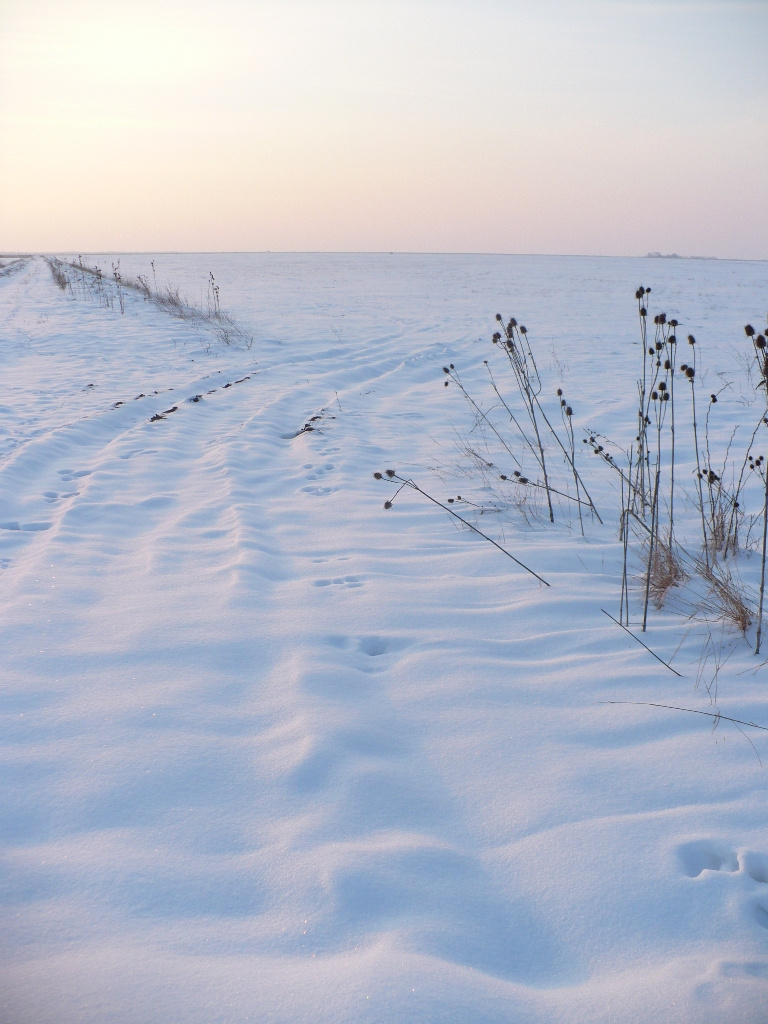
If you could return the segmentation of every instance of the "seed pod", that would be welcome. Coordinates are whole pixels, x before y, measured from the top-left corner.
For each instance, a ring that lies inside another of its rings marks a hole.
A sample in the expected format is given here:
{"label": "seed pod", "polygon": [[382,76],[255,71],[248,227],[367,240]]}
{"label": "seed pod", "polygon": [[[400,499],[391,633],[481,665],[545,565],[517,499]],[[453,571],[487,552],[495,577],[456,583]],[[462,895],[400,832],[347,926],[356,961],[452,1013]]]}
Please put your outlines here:
{"label": "seed pod", "polygon": [[380,480],[383,478],[382,473],[377,471],[373,473],[374,478],[378,480]]}
{"label": "seed pod", "polygon": [[754,327],[750,324],[746,324],[744,328],[745,333],[748,337],[752,337],[755,333]]}
{"label": "seed pod", "polygon": [[687,340],[689,345],[695,345],[696,341],[694,336],[689,334]]}

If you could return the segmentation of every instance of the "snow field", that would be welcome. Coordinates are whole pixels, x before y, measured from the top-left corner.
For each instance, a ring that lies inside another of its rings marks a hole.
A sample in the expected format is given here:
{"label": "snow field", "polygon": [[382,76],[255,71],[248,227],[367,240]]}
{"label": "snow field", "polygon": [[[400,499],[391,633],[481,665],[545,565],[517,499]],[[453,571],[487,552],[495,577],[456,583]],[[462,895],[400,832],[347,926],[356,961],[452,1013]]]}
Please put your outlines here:
{"label": "snow field", "polygon": [[[503,543],[553,584],[544,589],[475,535],[454,529],[444,512],[405,492],[387,513],[381,505],[396,489],[371,477],[391,465],[445,500],[456,459],[450,430],[467,422],[459,397],[441,384],[446,359],[478,382],[495,312],[519,312],[568,371],[568,390],[584,423],[620,440],[635,368],[617,357],[636,339],[631,296],[641,280],[696,317],[700,338],[735,338],[765,295],[765,264],[632,261],[462,257],[244,256],[155,257],[163,273],[191,294],[213,265],[225,307],[257,336],[253,349],[217,345],[204,326],[177,321],[128,294],[125,316],[57,289],[42,258],[28,259],[0,276],[2,395],[0,399],[1,803],[4,917],[0,1004],[10,1022],[407,1022],[757,1021],[768,1019],[768,845],[765,826],[766,772],[744,738],[697,716],[597,702],[635,699],[711,709],[697,670],[693,639],[675,663],[685,678],[674,677],[600,612],[618,606],[620,552],[609,481],[594,487],[607,524],[583,540],[565,526],[505,525]],[[745,648],[734,655],[719,684],[722,712],[768,724],[765,677]],[[653,619],[650,645],[670,658],[682,637],[674,605]],[[146,272],[150,256],[121,257],[124,271]],[[765,765],[768,746],[752,734]]]}

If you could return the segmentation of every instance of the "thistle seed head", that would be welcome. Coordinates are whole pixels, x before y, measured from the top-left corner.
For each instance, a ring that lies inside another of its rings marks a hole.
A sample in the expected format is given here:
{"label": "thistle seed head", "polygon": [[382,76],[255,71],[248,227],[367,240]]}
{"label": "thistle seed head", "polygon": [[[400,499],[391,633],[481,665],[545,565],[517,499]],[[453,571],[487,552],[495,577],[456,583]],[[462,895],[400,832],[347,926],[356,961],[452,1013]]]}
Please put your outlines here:
{"label": "thistle seed head", "polygon": [[382,473],[377,471],[373,473],[374,478],[380,481],[383,477]]}
{"label": "thistle seed head", "polygon": [[385,471],[387,476],[391,478],[395,476],[395,470],[391,469],[388,469]]}
{"label": "thistle seed head", "polygon": [[750,324],[746,324],[744,328],[745,333],[748,337],[752,337],[755,333],[754,327]]}
{"label": "thistle seed head", "polygon": [[386,509],[391,509],[392,505],[392,501],[386,500],[383,507]]}
{"label": "thistle seed head", "polygon": [[760,333],[755,339],[755,344],[757,348],[762,349],[766,348],[766,341],[765,337]]}
{"label": "thistle seed head", "polygon": [[693,335],[689,334],[687,338],[688,344],[693,346],[694,344],[695,346],[696,341],[695,337]]}

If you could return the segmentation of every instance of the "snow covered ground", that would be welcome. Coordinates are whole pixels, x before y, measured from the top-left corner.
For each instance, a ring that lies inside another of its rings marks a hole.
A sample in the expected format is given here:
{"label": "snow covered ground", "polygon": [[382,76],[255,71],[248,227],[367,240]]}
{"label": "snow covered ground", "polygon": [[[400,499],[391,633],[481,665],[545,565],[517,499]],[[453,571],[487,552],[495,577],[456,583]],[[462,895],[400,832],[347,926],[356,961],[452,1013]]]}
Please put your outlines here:
{"label": "snow covered ground", "polygon": [[[712,712],[713,658],[701,656],[708,629],[729,656],[716,681],[721,713],[768,725],[768,670],[733,629],[689,619],[681,596],[653,614],[646,641],[682,674],[673,675],[600,611],[618,612],[621,563],[615,481],[606,467],[579,452],[605,525],[526,520],[516,513],[483,526],[552,584],[547,589],[437,507],[406,490],[384,511],[395,489],[372,472],[394,467],[443,500],[480,485],[462,472],[455,441],[472,428],[468,409],[441,371],[449,360],[479,389],[497,311],[528,323],[547,381],[564,387],[580,425],[625,443],[634,431],[638,284],[653,285],[654,308],[677,316],[699,339],[715,390],[717,368],[739,379],[745,322],[762,323],[768,292],[767,263],[536,257],[264,255],[154,256],[158,287],[169,281],[203,306],[211,270],[225,308],[255,341],[225,346],[208,322],[177,320],[128,291],[124,312],[56,286],[42,257],[4,262],[0,277],[0,838],[2,844],[0,1010],[2,1024],[143,1024],[407,1022],[768,1022],[768,733],[737,728],[702,716],[600,701],[653,701]],[[740,414],[754,419],[754,397],[734,383],[713,436],[721,444]],[[121,272],[153,276],[149,255],[121,256]],[[741,565],[749,586],[758,578],[755,556]],[[109,273],[116,257],[90,257]]]}

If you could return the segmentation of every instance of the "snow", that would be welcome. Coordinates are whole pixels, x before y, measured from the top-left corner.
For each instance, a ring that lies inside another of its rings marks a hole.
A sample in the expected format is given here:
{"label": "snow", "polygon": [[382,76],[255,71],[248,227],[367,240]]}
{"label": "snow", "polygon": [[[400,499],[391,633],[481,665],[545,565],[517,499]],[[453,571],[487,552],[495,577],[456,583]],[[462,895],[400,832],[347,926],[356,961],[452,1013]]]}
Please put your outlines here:
{"label": "snow", "polygon": [[[0,274],[0,536],[2,1020],[15,1024],[225,1022],[704,1022],[768,1020],[768,736],[696,715],[600,701],[652,701],[768,723],[767,669],[734,629],[690,618],[681,595],[653,614],[645,641],[682,674],[677,678],[600,612],[618,613],[621,557],[615,479],[590,453],[578,453],[605,524],[588,521],[584,539],[559,506],[555,525],[519,514],[473,519],[552,585],[543,586],[440,509],[406,489],[385,512],[396,487],[371,475],[392,467],[438,498],[481,493],[480,481],[463,472],[455,445],[473,423],[456,389],[443,387],[442,365],[453,361],[467,384],[480,389],[497,311],[527,322],[549,387],[563,386],[580,426],[628,444],[634,431],[638,284],[653,284],[654,308],[678,316],[699,340],[713,390],[721,367],[733,382],[712,435],[721,449],[738,417],[750,423],[760,406],[737,381],[745,322],[762,323],[768,263],[497,256],[166,254],[120,256],[123,274],[156,274],[204,306],[208,272],[215,273],[223,306],[255,341],[223,345],[209,320],[177,320],[128,290],[124,312],[56,287],[42,257],[8,261]],[[725,651],[712,704],[713,659],[701,655],[708,629]],[[743,555],[739,570],[754,589],[760,559]],[[639,589],[633,589],[632,630],[638,633]],[[106,270],[117,257],[90,256]]]}

